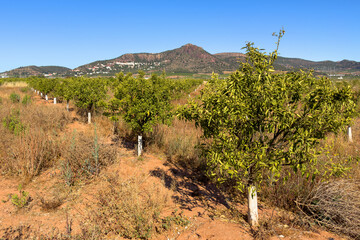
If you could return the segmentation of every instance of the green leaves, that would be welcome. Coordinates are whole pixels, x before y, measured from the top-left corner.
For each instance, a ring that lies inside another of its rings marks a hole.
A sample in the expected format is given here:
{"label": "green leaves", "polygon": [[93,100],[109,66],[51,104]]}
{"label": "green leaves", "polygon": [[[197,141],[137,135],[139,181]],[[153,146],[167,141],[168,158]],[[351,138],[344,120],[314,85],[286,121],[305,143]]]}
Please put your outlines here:
{"label": "green leaves", "polygon": [[105,99],[108,87],[104,79],[98,78],[86,78],[80,77],[82,78],[76,78],[73,84],[74,94],[75,105],[80,108],[89,111],[95,110],[98,106],[101,100]]}
{"label": "green leaves", "polygon": [[[136,78],[129,76],[123,78],[118,87],[115,96],[119,101],[124,120],[130,125],[134,132],[140,134],[146,132],[152,131],[152,127],[159,122],[165,121],[169,118],[171,109],[170,102],[170,85],[168,81],[164,76],[160,77],[156,75],[152,75],[151,78],[145,79],[144,74],[139,74]],[[120,74],[117,76],[124,76]]]}
{"label": "green leaves", "polygon": [[283,166],[291,166],[296,170],[306,171],[304,164],[317,162],[315,148],[320,140],[329,132],[337,132],[349,123],[355,111],[355,104],[351,88],[345,85],[338,88],[327,78],[315,78],[311,72],[302,72],[274,73],[272,65],[277,57],[277,50],[268,55],[253,47],[253,43],[249,43],[245,46],[247,53],[247,61],[240,64],[240,68],[223,81],[213,74],[212,80],[207,84],[200,97],[200,103],[190,102],[178,111],[180,117],[190,120],[194,120],[197,126],[201,126],[205,137],[209,143],[204,150],[209,166],[209,175],[225,181],[225,179],[235,179],[242,186],[241,182],[261,182],[263,170],[271,171],[277,177]]}

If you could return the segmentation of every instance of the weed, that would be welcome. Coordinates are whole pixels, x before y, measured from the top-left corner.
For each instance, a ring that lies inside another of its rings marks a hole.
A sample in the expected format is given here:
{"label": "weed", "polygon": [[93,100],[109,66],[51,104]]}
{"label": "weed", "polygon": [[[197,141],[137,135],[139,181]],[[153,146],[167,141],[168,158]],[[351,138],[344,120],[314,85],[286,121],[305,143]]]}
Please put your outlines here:
{"label": "weed", "polygon": [[96,125],[95,123],[94,134],[94,142],[92,154],[91,158],[85,160],[83,167],[84,172],[88,175],[98,175],[100,171],[99,158],[99,149],[98,138],[96,130]]}
{"label": "weed", "polygon": [[2,119],[3,126],[7,128],[16,135],[18,135],[25,130],[25,126],[21,123],[19,118],[20,114],[20,111],[18,110],[13,110],[10,115]]}
{"label": "weed", "polygon": [[11,170],[23,176],[25,180],[29,180],[40,173],[44,169],[48,168],[55,162],[58,157],[59,153],[58,143],[51,138],[50,136],[39,129],[34,130],[30,128],[26,133],[21,135],[21,137],[16,139],[13,146],[11,146],[10,151],[10,157],[8,163]]}
{"label": "weed", "polygon": [[28,192],[22,190],[22,186],[20,183],[18,187],[19,195],[15,194],[14,193],[11,197],[11,202],[19,209],[23,208],[24,207],[28,204],[30,199],[29,194]]}
{"label": "weed", "polygon": [[[162,210],[167,199],[166,195],[162,194],[159,187],[155,185],[149,185],[145,176],[131,178],[127,180],[122,180],[117,176],[107,178],[109,184],[100,191],[97,196],[96,208],[88,213],[88,218],[87,231],[100,237],[111,234],[126,238],[132,238],[149,239],[157,229],[161,228],[162,222],[160,215],[161,210]],[[170,218],[165,222],[169,224]]]}
{"label": "weed", "polygon": [[72,186],[74,183],[75,177],[74,179],[74,174],[72,170],[68,161],[63,161],[61,165],[61,172],[65,181],[65,184],[69,186]]}
{"label": "weed", "polygon": [[74,174],[69,162],[70,161],[70,157],[72,157],[75,152],[76,142],[75,136],[76,132],[76,130],[74,130],[73,135],[71,141],[69,155],[67,155],[67,157],[61,164],[61,172],[66,184],[66,185],[71,186],[74,184],[74,179],[75,181]]}
{"label": "weed", "polygon": [[171,215],[166,217],[162,219],[162,222],[161,229],[157,228],[158,233],[159,232],[162,232],[162,229],[167,230],[170,230],[174,225],[182,227],[184,227],[191,223],[190,222],[188,218],[184,216],[183,217],[183,212],[177,213],[178,210],[176,208],[175,210]]}
{"label": "weed", "polygon": [[314,220],[320,225],[322,225],[336,232],[343,233],[356,239],[360,238],[360,197],[359,193],[360,189],[360,180],[337,180],[335,181],[319,183],[304,198],[297,200],[297,205],[302,212]]}
{"label": "weed", "polygon": [[27,95],[26,94],[23,98],[22,103],[23,105],[27,105],[31,103],[31,97]]}
{"label": "weed", "polygon": [[20,102],[20,95],[18,95],[18,94],[13,92],[13,93],[10,94],[10,99],[12,103],[16,103]]}
{"label": "weed", "polygon": [[24,88],[20,88],[20,91],[24,93],[26,93],[31,89],[28,87],[22,87]]}

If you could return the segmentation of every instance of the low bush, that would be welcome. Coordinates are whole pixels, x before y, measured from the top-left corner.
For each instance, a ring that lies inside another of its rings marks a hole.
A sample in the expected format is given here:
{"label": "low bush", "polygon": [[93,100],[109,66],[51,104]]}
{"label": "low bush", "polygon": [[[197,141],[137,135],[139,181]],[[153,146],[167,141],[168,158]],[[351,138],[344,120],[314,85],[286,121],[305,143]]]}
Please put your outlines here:
{"label": "low bush", "polygon": [[11,116],[4,117],[2,121],[4,127],[8,129],[13,133],[16,135],[18,135],[25,130],[25,128],[24,124],[20,121],[19,116],[20,118],[20,112],[19,110],[15,110],[13,109],[10,115]]}
{"label": "low bush", "polygon": [[76,179],[85,178],[89,178],[100,173],[101,168],[109,165],[115,161],[117,155],[116,148],[102,143],[98,137],[96,131],[94,132],[94,136],[86,136],[82,134],[78,134],[74,131],[70,139],[65,141],[61,151],[61,155],[63,160],[61,163],[61,169],[62,175],[66,184],[70,186],[75,183]]}
{"label": "low bush", "polygon": [[16,93],[14,93],[14,92],[10,94],[10,99],[12,103],[16,103],[20,102],[20,95]]}
{"label": "low bush", "polygon": [[52,166],[56,161],[59,157],[60,153],[58,143],[51,138],[51,136],[45,133],[39,129],[31,129],[25,134],[21,135],[21,137],[16,140],[15,146],[11,148],[10,152],[11,154],[9,163],[13,172],[16,172],[27,180],[31,179],[39,174],[42,170]]}
{"label": "low bush", "polygon": [[20,91],[24,93],[26,93],[31,89],[28,87],[22,87],[24,88],[20,88]]}
{"label": "low bush", "polygon": [[27,95],[25,95],[22,100],[22,103],[23,105],[27,105],[31,103],[31,97]]}
{"label": "low bush", "polygon": [[24,191],[23,191],[21,183],[18,187],[19,192],[19,196],[18,194],[12,194],[11,197],[11,202],[19,209],[23,208],[28,204],[30,199],[29,194],[28,192]]}

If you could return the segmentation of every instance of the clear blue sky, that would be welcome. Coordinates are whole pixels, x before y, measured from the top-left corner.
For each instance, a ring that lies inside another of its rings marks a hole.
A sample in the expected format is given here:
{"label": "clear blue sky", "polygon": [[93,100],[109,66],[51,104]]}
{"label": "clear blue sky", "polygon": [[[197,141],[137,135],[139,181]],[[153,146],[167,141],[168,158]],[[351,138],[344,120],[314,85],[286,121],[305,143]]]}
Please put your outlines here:
{"label": "clear blue sky", "polygon": [[155,53],[176,48],[188,43],[200,46],[210,53],[229,52],[240,52],[247,41],[255,42],[255,45],[270,51],[274,49],[276,39],[270,35],[284,26],[286,33],[280,45],[280,55],[287,57],[295,57],[313,60],[331,60],[338,61],[344,59],[360,61],[360,0],[298,1],[260,1],[229,1],[225,0],[209,1],[184,0],[160,1],[118,1],[104,0],[100,1],[86,0],[0,0],[0,72],[27,65],[57,65],[72,68],[97,60],[114,58],[126,53],[149,52]]}

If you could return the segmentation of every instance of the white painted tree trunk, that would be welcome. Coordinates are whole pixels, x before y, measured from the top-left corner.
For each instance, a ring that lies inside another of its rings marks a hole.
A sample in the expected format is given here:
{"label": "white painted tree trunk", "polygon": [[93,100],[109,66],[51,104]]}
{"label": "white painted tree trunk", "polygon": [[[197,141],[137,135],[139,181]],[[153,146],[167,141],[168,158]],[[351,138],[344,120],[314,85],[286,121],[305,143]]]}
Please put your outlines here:
{"label": "white painted tree trunk", "polygon": [[58,103],[57,102],[56,98],[54,98],[54,104]]}
{"label": "white painted tree trunk", "polygon": [[91,114],[92,113],[88,112],[88,124],[91,124]]}
{"label": "white painted tree trunk", "polygon": [[67,101],[67,103],[66,108],[69,113],[69,101]]}
{"label": "white painted tree trunk", "polygon": [[140,135],[138,135],[138,146],[137,153],[138,151],[138,156],[141,156],[142,152],[143,146],[142,136]]}
{"label": "white painted tree trunk", "polygon": [[248,187],[248,221],[251,226],[258,226],[258,212],[257,197],[257,193],[256,186],[252,184]]}
{"label": "white painted tree trunk", "polygon": [[43,93],[40,93],[40,96],[43,97]]}
{"label": "white painted tree trunk", "polygon": [[348,126],[347,131],[348,138],[349,142],[353,142],[352,135],[352,133],[351,126]]}
{"label": "white painted tree trunk", "polygon": [[45,95],[45,100],[48,101],[48,97],[49,96]]}

